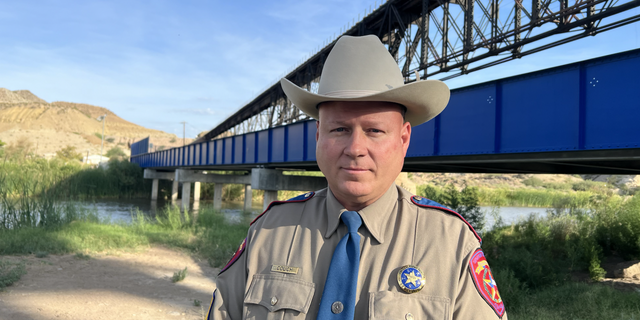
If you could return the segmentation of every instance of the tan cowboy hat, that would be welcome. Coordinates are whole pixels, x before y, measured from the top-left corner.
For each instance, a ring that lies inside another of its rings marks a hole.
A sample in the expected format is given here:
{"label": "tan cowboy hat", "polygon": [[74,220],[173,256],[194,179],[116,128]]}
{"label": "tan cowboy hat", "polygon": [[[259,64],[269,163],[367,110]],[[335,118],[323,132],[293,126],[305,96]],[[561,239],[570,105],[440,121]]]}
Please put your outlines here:
{"label": "tan cowboy hat", "polygon": [[450,92],[446,84],[437,80],[430,80],[418,81],[405,85],[402,74],[396,62],[381,42],[378,37],[370,35],[361,37],[343,36],[338,40],[327,58],[323,68],[317,94],[306,91],[283,77],[280,82],[284,92],[294,105],[311,117],[318,119],[318,105],[323,102],[334,101],[380,101],[397,103],[407,107],[405,118],[413,127],[421,124],[437,116],[446,106],[449,100]]}

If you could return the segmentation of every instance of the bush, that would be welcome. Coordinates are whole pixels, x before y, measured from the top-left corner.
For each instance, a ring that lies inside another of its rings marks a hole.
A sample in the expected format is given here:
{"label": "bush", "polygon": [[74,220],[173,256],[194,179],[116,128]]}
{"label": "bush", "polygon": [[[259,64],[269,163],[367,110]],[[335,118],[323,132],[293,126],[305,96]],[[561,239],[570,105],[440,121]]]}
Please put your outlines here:
{"label": "bush", "polygon": [[0,291],[3,291],[6,287],[11,285],[20,279],[22,275],[26,274],[26,270],[24,264],[25,263],[14,263],[4,260],[0,260]]}
{"label": "bush", "polygon": [[76,147],[70,146],[69,145],[64,148],[60,150],[56,151],[56,157],[61,160],[64,161],[82,161],[83,157],[82,154],[76,151]]}
{"label": "bush", "polygon": [[441,189],[432,185],[426,185],[417,188],[418,194],[426,198],[430,199],[446,206],[459,213],[478,231],[483,230],[485,225],[485,217],[484,212],[481,211],[479,205],[479,192],[477,187],[469,187],[467,186],[460,191],[452,184],[448,184],[444,189]]}
{"label": "bush", "polygon": [[107,157],[111,159],[121,159],[126,158],[126,155],[124,151],[120,148],[116,146],[108,150],[105,155]]}

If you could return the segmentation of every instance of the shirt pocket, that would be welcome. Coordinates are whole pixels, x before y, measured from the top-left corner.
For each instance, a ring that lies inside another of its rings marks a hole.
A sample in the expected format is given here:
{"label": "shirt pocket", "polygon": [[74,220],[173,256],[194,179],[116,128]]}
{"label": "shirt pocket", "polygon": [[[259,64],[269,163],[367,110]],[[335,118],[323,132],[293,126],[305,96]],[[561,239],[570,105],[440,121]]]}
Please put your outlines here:
{"label": "shirt pocket", "polygon": [[245,319],[296,319],[305,317],[309,309],[315,290],[315,284],[290,277],[286,277],[281,275],[254,275],[250,286],[244,300],[245,310]]}
{"label": "shirt pocket", "polygon": [[450,299],[445,297],[432,296],[385,291],[383,292],[369,293],[369,320],[375,320],[445,320],[450,319]]}

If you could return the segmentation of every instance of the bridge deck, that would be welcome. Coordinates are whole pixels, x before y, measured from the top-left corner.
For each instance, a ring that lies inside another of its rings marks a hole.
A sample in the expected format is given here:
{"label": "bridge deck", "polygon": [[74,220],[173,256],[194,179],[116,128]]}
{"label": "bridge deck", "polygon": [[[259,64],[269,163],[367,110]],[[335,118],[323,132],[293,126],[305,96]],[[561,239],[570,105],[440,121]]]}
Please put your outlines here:
{"label": "bridge deck", "polygon": [[[405,162],[405,171],[460,172],[484,172],[640,174],[640,49],[453,90],[449,105],[443,113],[430,122],[413,128],[411,142]],[[132,155],[131,160],[142,167],[156,169],[195,168],[211,170],[246,170],[257,167],[317,170],[315,159],[315,121],[305,121],[288,125],[156,152]],[[137,144],[131,148],[139,149]]]}

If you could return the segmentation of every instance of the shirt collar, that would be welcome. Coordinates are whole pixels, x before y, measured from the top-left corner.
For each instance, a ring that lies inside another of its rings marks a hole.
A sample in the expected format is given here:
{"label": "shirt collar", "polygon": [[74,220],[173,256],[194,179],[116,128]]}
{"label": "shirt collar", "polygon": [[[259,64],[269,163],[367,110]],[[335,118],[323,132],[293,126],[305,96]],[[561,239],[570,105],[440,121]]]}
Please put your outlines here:
{"label": "shirt collar", "polygon": [[[365,225],[373,237],[380,243],[384,243],[384,231],[386,230],[387,222],[393,211],[397,210],[398,191],[394,182],[385,193],[380,198],[370,205],[358,211]],[[340,217],[343,212],[347,211],[344,207],[334,196],[330,189],[328,189],[327,196],[327,213],[328,222],[327,229],[325,233],[325,238],[329,238],[337,229],[340,223]]]}

